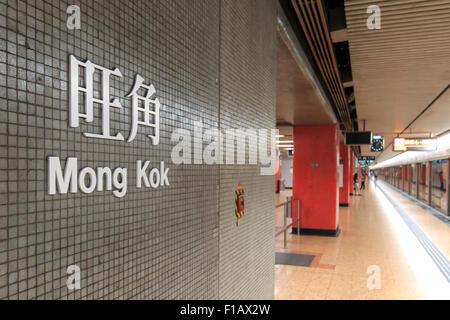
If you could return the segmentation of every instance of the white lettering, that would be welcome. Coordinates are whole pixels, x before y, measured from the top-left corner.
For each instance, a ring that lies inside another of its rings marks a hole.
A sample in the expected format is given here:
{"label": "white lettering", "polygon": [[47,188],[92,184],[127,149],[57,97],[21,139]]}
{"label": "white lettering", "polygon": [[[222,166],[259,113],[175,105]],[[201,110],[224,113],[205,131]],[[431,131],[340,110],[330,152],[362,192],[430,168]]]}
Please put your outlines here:
{"label": "white lettering", "polygon": [[[48,193],[52,195],[56,194],[56,193],[65,194],[70,190],[71,193],[77,193],[79,188],[83,193],[91,193],[95,190],[99,191],[108,190],[112,190],[113,185],[116,190],[113,191],[114,196],[119,197],[123,197],[127,191],[127,168],[117,168],[112,172],[110,168],[106,167],[98,167],[96,172],[92,167],[85,167],[77,174],[78,169],[77,158],[73,157],[67,158],[64,172],[64,176],[62,172],[60,160],[58,157],[48,157],[48,182],[49,188]],[[104,186],[105,179],[106,181]]]}
{"label": "white lettering", "polygon": [[366,24],[367,28],[370,30],[377,29],[381,29],[381,10],[379,6],[375,5],[371,5],[367,8],[366,13],[371,14],[367,19]]}
{"label": "white lettering", "polygon": [[103,191],[103,184],[104,180],[103,177],[106,176],[106,190],[112,190],[112,173],[110,168],[106,167],[101,167],[97,168],[97,179],[98,177],[97,186],[97,191]]}
{"label": "white lettering", "polygon": [[367,279],[366,284],[366,285],[369,290],[380,289],[381,289],[381,270],[379,266],[375,265],[369,265],[366,272],[370,275]]}
{"label": "white lettering", "polygon": [[[90,193],[94,191],[97,183],[97,179],[95,171],[91,168],[89,167],[85,167],[80,171],[78,179],[79,181],[79,187],[83,193]],[[90,176],[89,177],[89,186],[86,186],[86,175]]]}
{"label": "white lettering", "polygon": [[221,150],[223,138],[221,132],[217,129],[209,129],[205,131],[203,138],[206,142],[210,142],[204,150],[203,155],[203,160],[207,165],[218,164],[223,164],[223,159]]}
{"label": "white lettering", "polygon": [[173,142],[179,142],[172,150],[171,155],[172,162],[177,165],[182,164],[191,164],[191,136],[189,131],[184,129],[177,129],[172,133],[171,140]]}
{"label": "white lettering", "polygon": [[125,168],[118,168],[114,170],[113,177],[113,182],[114,188],[118,189],[114,191],[113,192],[114,195],[119,198],[124,196],[126,194],[127,190],[127,169]]}
{"label": "white lettering", "polygon": [[260,168],[260,175],[274,175],[276,171],[276,152],[275,148],[276,140],[276,135],[279,131],[276,129],[272,129],[269,131],[270,137],[270,155],[267,155],[267,135],[268,133],[266,129],[259,129],[259,160],[262,165],[270,164],[270,167],[264,167]]}
{"label": "white lettering", "polygon": [[203,147],[203,126],[202,122],[194,122],[194,164],[202,164],[202,160],[203,152],[202,153]]}
{"label": "white lettering", "polygon": [[146,172],[147,167],[150,163],[150,161],[147,161],[145,162],[143,168],[142,166],[142,162],[143,161],[139,160],[137,162],[137,170],[136,179],[137,177],[136,186],[137,188],[141,188],[142,186],[142,179],[144,180],[144,184],[146,187],[150,187],[150,183],[147,176],[145,170]]}
{"label": "white lettering", "polygon": [[168,174],[169,168],[165,168],[165,166],[164,162],[161,162],[161,171],[162,175],[161,176],[161,186],[165,186],[163,185],[169,186]]}
{"label": "white lettering", "polygon": [[152,188],[156,188],[159,186],[160,182],[160,174],[157,168],[153,168],[150,172],[149,178],[150,182]]}
{"label": "white lettering", "polygon": [[67,274],[70,274],[66,282],[67,288],[70,290],[75,290],[73,289],[79,290],[81,287],[81,272],[80,268],[76,265],[70,265],[67,269]]}
{"label": "white lettering", "polygon": [[70,193],[77,193],[77,158],[67,158],[64,174],[64,179],[63,176],[59,157],[48,157],[48,176],[49,190],[49,194],[53,195],[56,194],[56,184],[58,185],[58,189],[59,193],[63,194],[67,194],[70,185]]}
{"label": "white lettering", "polygon": [[169,168],[165,168],[165,165],[163,161],[161,161],[159,170],[157,167],[151,169],[148,175],[147,175],[146,171],[151,161],[146,161],[143,166],[141,160],[137,160],[137,180],[136,184],[137,188],[141,188],[143,180],[145,187],[149,187],[156,188],[160,186],[165,186],[163,185],[169,186],[168,174]]}
{"label": "white lettering", "polygon": [[71,5],[67,7],[66,13],[71,15],[67,18],[66,24],[69,30],[80,29],[81,27],[80,12],[80,8],[76,5]]}

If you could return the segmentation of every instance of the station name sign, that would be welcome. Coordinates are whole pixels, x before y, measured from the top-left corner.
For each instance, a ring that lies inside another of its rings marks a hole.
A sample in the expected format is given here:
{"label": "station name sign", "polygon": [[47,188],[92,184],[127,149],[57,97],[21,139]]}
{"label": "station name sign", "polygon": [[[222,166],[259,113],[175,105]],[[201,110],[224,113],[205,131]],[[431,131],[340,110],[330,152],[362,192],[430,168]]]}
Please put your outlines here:
{"label": "station name sign", "polygon": [[[84,136],[88,138],[118,141],[130,143],[136,138],[138,131],[145,130],[152,146],[157,146],[160,141],[160,102],[156,95],[156,88],[151,84],[145,84],[145,79],[137,73],[133,87],[125,98],[130,100],[131,108],[131,122],[127,139],[121,132],[113,132],[110,123],[111,109],[123,109],[121,101],[116,97],[110,96],[110,77],[121,78],[122,74],[119,69],[109,69],[93,63],[88,60],[84,62],[70,54],[69,59],[69,80],[70,84],[69,105],[69,127],[76,128],[82,123],[91,123],[95,121],[94,109],[98,107],[101,111],[101,127],[100,132],[83,132]],[[64,170],[59,156],[48,156],[47,163],[48,194],[52,195],[82,192],[89,193],[96,191],[111,191],[115,197],[122,198],[127,192],[127,178],[128,168],[124,167],[111,168],[107,166],[93,168],[88,166],[81,169],[77,157],[68,157],[65,161]],[[156,166],[152,165],[149,160],[137,160],[135,169],[136,175],[135,187],[140,188],[158,188],[170,185],[168,175],[169,169],[162,160]],[[95,77],[101,80],[99,86],[95,87]]]}
{"label": "station name sign", "polygon": [[435,151],[437,148],[437,139],[428,137],[424,138],[410,138],[398,137],[393,139],[393,151],[401,152],[404,151]]}

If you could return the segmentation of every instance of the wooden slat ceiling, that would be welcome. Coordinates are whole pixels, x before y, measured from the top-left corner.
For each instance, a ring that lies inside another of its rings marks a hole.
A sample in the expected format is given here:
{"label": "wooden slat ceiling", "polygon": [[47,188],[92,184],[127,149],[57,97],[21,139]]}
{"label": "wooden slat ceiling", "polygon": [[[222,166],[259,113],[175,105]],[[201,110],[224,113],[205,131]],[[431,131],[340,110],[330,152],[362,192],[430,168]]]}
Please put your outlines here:
{"label": "wooden slat ceiling", "polygon": [[[359,0],[345,0],[345,8],[358,120],[366,120],[366,129],[385,136],[385,144],[389,145],[396,133],[402,132],[409,123],[447,87],[450,82],[450,0],[391,0],[385,1]],[[424,114],[415,121],[407,131],[416,136],[436,135],[450,129],[450,92],[446,91]],[[365,24],[369,15],[366,11],[368,6],[377,4],[381,10],[381,29],[369,30]],[[396,154],[387,149],[378,156],[378,161],[386,160]],[[362,146],[362,155],[373,155],[368,146]]]}
{"label": "wooden slat ceiling", "polygon": [[339,115],[341,122],[345,127],[347,131],[352,131],[352,126],[347,99],[344,91],[344,87],[339,73],[330,35],[326,21],[325,11],[321,0],[291,0],[294,9],[297,15],[299,22],[307,41],[314,59],[333,101],[335,107]]}

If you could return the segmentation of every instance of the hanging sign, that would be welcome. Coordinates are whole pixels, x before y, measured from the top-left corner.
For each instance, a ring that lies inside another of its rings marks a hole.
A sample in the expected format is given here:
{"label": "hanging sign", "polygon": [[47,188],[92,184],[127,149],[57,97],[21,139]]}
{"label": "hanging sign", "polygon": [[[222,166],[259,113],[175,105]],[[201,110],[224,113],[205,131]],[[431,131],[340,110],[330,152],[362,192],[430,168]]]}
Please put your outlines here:
{"label": "hanging sign", "polygon": [[428,137],[426,138],[410,138],[398,137],[393,139],[393,151],[401,152],[404,151],[435,151],[437,148],[437,139]]}

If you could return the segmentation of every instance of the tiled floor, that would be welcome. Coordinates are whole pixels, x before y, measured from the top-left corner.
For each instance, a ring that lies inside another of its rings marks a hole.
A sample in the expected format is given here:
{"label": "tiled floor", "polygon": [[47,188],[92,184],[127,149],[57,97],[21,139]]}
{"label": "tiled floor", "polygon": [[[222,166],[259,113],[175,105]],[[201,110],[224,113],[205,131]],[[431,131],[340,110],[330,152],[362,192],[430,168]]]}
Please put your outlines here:
{"label": "tiled floor", "polygon": [[[361,197],[351,197],[350,207],[340,209],[340,221],[341,233],[339,237],[299,236],[288,234],[287,249],[283,249],[283,234],[276,238],[276,250],[285,252],[311,254],[317,255],[312,267],[302,267],[282,265],[275,265],[275,299],[428,299],[433,298],[450,299],[448,283],[417,241],[406,225],[381,192],[371,182]],[[419,226],[423,224],[423,230],[430,233],[429,237],[436,240],[440,250],[448,257],[450,245],[450,233],[448,228],[440,221],[391,189],[384,188],[390,195],[397,197],[400,204],[406,206],[412,217]],[[370,265],[380,269],[380,289],[367,289],[368,278],[372,275],[367,273]],[[277,228],[283,224],[282,210],[278,209],[277,214]],[[281,195],[277,195],[277,202],[281,203],[290,192],[285,190]]]}
{"label": "tiled floor", "polygon": [[383,189],[389,192],[390,196],[396,201],[396,203],[402,206],[412,219],[427,235],[444,255],[448,258],[450,258],[450,231],[447,225],[419,206],[413,201],[412,201],[398,192],[393,192],[389,187]]}

